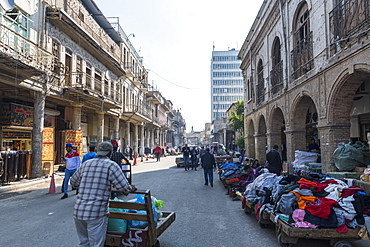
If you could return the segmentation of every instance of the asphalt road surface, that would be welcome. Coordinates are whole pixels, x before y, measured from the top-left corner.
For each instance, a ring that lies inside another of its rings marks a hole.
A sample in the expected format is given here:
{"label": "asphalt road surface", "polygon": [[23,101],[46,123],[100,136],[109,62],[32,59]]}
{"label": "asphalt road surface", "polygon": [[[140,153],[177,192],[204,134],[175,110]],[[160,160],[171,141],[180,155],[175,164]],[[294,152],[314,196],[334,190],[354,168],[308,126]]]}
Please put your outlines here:
{"label": "asphalt road surface", "polygon": [[[140,189],[150,189],[152,196],[164,201],[165,211],[175,211],[177,220],[158,238],[162,247],[243,247],[253,246],[274,247],[279,246],[273,227],[265,228],[259,228],[254,215],[246,215],[242,209],[240,201],[234,201],[226,194],[226,190],[215,173],[214,187],[204,186],[203,171],[200,167],[195,171],[184,171],[184,168],[177,168],[174,162],[175,156],[163,157],[159,163],[153,159],[143,162],[139,162],[137,166],[133,166],[133,183]],[[43,247],[66,246],[78,246],[78,240],[72,217],[73,207],[76,197],[74,191],[70,191],[70,197],[61,201],[60,185],[62,177],[56,176],[57,193],[48,194],[49,183],[41,183],[30,188],[11,192],[3,192],[0,197],[0,246],[32,246]],[[329,246],[329,241],[309,240],[304,239],[299,241],[296,246],[303,247],[323,247]],[[361,247],[370,246],[370,241],[351,241],[354,247]],[[128,197],[120,196],[121,199],[133,199],[132,194]]]}

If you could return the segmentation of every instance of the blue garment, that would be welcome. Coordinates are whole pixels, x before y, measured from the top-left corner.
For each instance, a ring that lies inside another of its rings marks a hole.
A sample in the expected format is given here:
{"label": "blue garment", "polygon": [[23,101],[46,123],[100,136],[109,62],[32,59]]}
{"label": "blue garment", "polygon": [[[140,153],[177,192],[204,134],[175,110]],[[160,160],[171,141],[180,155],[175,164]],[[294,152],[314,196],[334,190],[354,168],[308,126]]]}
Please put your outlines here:
{"label": "blue garment", "polygon": [[203,168],[204,172],[205,185],[208,185],[208,180],[212,185],[213,183],[213,169],[204,169]]}
{"label": "blue garment", "polygon": [[184,166],[185,170],[188,170],[189,156],[183,156]]}
{"label": "blue garment", "polygon": [[88,153],[83,156],[82,163],[83,163],[88,160],[91,159],[96,158],[98,157],[96,153],[94,152],[90,152]]}
{"label": "blue garment", "polygon": [[[71,176],[75,173],[77,169],[72,170],[66,169],[65,170],[65,175],[63,187],[64,194],[68,194],[68,184]],[[76,189],[78,189],[77,187]]]}

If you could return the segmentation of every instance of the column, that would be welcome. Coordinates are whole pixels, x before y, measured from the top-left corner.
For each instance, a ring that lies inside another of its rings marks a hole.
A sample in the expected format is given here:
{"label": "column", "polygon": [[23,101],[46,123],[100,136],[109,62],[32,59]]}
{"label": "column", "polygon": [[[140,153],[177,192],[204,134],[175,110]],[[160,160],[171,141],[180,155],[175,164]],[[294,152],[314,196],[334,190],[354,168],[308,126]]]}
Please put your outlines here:
{"label": "column", "polygon": [[144,155],[145,142],[144,137],[144,125],[141,125],[140,145],[140,149],[139,153],[140,155]]}
{"label": "column", "polygon": [[43,176],[42,163],[42,133],[44,126],[45,97],[46,98],[43,92],[34,91],[35,98],[34,101],[34,112],[33,121],[32,144],[32,161],[31,174],[31,178],[35,178]]}
{"label": "column", "polygon": [[126,145],[132,146],[131,140],[130,129],[130,122],[126,122]]}
{"label": "column", "polygon": [[306,150],[306,143],[305,134],[306,134],[305,130],[290,130],[288,129],[283,132],[286,134],[286,138],[287,158],[287,162],[290,163],[294,161],[295,159],[295,150],[307,151]]}
{"label": "column", "polygon": [[114,116],[116,117],[112,117],[114,118],[114,123],[113,138],[111,138],[117,141],[121,140],[120,139],[119,134],[120,126],[119,122],[120,124],[120,117]]}
{"label": "column", "polygon": [[72,129],[75,130],[81,130],[81,111],[83,104],[72,104],[73,110],[73,115],[74,117],[72,123]]}
{"label": "column", "polygon": [[[271,150],[274,145],[279,145],[277,146],[281,147],[282,141],[282,139],[281,132],[268,132],[267,135],[267,142],[268,150]],[[280,154],[281,153],[281,149],[279,149]]]}
{"label": "column", "polygon": [[134,127],[133,142],[133,146],[134,154],[136,154],[137,156],[138,152],[138,124],[135,124]]}
{"label": "column", "polygon": [[256,150],[255,148],[256,155],[256,159],[258,159],[261,164],[265,164],[266,162],[266,136],[263,134],[258,134],[256,135],[255,136],[255,144]]}
{"label": "column", "polygon": [[150,147],[148,148],[153,149],[155,144],[154,135],[155,130],[153,129],[151,129],[150,132]]}
{"label": "column", "polygon": [[350,124],[340,124],[333,126],[319,126],[318,128],[320,143],[321,157],[322,169],[322,173],[328,173],[326,172],[336,171],[336,167],[332,165],[334,163],[334,159],[333,154],[335,150],[339,144],[344,144],[349,142],[350,132]]}
{"label": "column", "polygon": [[98,118],[97,129],[97,142],[99,145],[102,141],[103,143],[104,129],[104,114],[106,114],[102,111],[97,111]]}

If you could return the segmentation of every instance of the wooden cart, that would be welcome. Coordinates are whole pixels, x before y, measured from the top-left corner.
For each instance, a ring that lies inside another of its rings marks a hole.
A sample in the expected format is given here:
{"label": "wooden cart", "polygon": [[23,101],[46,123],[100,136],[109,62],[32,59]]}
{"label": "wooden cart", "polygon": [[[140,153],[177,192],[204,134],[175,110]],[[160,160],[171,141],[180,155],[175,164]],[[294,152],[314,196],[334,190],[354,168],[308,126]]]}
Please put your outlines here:
{"label": "wooden cart", "polygon": [[146,214],[119,212],[110,212],[109,218],[131,220],[148,222],[148,226],[143,229],[132,228],[125,232],[112,232],[108,231],[106,235],[105,246],[124,246],[151,247],[153,246],[158,247],[160,246],[158,238],[175,220],[175,212],[162,212],[164,216],[158,219],[157,225],[155,225],[153,212],[152,209],[152,203],[150,191],[136,191],[131,194],[141,194],[144,198],[145,203],[110,201],[110,208],[114,208],[145,211]]}
{"label": "wooden cart", "polygon": [[[262,228],[266,228],[274,224],[271,222],[270,217],[270,213],[268,213],[265,211],[264,211],[259,215],[259,219],[257,219],[258,225]],[[245,206],[243,206],[243,207],[245,214],[249,215],[256,212],[255,207],[250,201],[246,200],[245,202]],[[243,200],[243,196],[238,199]]]}
{"label": "wooden cart", "polygon": [[330,242],[330,246],[339,247],[349,247],[353,246],[347,240],[360,240],[360,235],[359,233],[361,230],[360,226],[354,229],[350,229],[345,233],[340,233],[334,228],[298,228],[293,226],[287,222],[281,219],[276,222],[274,221],[276,216],[273,212],[270,216],[271,221],[275,223],[276,228],[276,235],[279,242],[281,246],[294,246],[298,242],[299,238],[329,240]]}

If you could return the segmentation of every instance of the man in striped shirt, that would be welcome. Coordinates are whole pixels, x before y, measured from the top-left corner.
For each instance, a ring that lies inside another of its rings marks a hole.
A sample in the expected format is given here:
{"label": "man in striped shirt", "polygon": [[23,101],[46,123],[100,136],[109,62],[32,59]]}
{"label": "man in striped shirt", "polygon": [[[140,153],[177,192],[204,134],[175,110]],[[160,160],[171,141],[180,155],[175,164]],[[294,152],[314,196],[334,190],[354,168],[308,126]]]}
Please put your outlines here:
{"label": "man in striped shirt", "polygon": [[[64,195],[60,198],[63,199],[68,198],[68,185],[70,177],[72,176],[79,167],[81,163],[80,156],[78,152],[73,150],[73,146],[71,143],[67,143],[66,146],[66,150],[67,152],[64,158],[64,159],[66,166],[65,173],[65,177],[63,181],[63,189]],[[76,194],[78,194],[78,188],[75,189],[77,189]]]}
{"label": "man in striped shirt", "polygon": [[80,242],[79,246],[104,246],[106,230],[107,229],[109,201],[111,189],[113,187],[117,190],[127,194],[136,190],[135,186],[129,184],[120,167],[113,161],[109,158],[113,150],[113,145],[109,142],[103,142],[99,144],[97,152],[98,158],[91,159],[82,164],[80,168],[75,172],[71,179],[72,186],[79,187],[79,192],[74,209],[74,217],[76,229]]}

